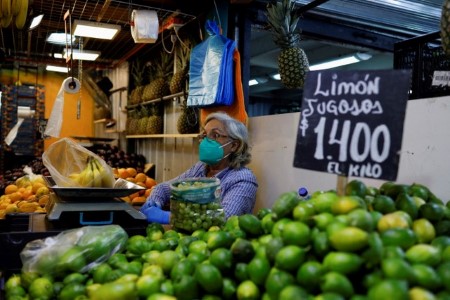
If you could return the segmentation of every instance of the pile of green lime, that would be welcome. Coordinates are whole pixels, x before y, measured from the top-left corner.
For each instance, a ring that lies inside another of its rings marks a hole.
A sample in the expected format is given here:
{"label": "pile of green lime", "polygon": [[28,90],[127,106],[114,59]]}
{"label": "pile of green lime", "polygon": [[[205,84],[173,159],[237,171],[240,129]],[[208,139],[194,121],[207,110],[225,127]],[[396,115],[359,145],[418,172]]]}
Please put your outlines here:
{"label": "pile of green lime", "polygon": [[[125,248],[88,272],[73,269],[72,274],[48,273],[44,276],[31,272],[17,273],[6,280],[4,286],[6,299],[181,299],[264,299],[269,300],[282,299],[353,299],[377,300],[382,299],[450,299],[450,202],[445,203],[424,186],[417,183],[409,185],[386,182],[378,188],[366,187],[361,181],[351,181],[345,189],[347,194],[342,196],[333,191],[316,191],[308,201],[300,200],[295,192],[284,193],[275,200],[271,208],[263,208],[256,213],[229,217],[223,226],[215,225],[201,227],[189,233],[183,230],[165,229],[159,224],[148,224],[146,235],[129,236]],[[176,212],[196,211],[205,215],[210,203],[196,204],[177,206]]]}

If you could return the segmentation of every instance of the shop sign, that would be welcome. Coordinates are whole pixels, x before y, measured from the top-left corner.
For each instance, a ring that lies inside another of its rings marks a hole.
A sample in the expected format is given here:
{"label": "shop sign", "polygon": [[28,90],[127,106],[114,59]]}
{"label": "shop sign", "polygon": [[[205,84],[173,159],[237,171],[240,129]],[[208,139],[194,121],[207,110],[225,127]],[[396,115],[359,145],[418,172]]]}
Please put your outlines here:
{"label": "shop sign", "polygon": [[308,72],[303,93],[302,108],[298,129],[294,160],[294,167],[331,173],[343,176],[362,177],[395,181],[398,170],[408,92],[410,88],[411,76],[410,70],[347,71],[340,71],[325,70]]}

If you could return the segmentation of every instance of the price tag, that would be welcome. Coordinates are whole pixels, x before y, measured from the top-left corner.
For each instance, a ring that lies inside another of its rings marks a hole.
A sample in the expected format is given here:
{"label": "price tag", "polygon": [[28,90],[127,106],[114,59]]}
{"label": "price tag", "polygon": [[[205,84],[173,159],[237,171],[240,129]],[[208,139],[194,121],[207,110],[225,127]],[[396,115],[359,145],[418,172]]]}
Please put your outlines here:
{"label": "price tag", "polygon": [[302,110],[298,128],[297,139],[294,160],[294,167],[326,172],[346,176],[363,177],[395,181],[397,176],[408,92],[410,86],[411,74],[410,70],[350,71],[338,71],[327,70],[308,73],[303,94]]}

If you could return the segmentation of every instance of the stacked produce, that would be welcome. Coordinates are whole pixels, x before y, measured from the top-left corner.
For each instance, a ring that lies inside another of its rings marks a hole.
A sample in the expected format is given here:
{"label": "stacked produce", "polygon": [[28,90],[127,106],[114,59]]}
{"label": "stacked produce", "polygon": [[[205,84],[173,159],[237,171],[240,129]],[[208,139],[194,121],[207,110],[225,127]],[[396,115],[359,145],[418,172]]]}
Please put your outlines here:
{"label": "stacked produce", "polygon": [[49,199],[50,192],[43,177],[40,175],[34,175],[32,176],[26,175],[16,179],[14,183],[11,183],[6,186],[4,195],[0,195],[0,219],[4,219],[7,213],[45,213],[45,206]]}
{"label": "stacked produce", "polygon": [[146,189],[121,198],[123,200],[134,205],[142,205],[150,194],[153,188],[157,183],[154,179],[144,173],[138,172],[135,168],[130,167],[126,168],[113,168],[113,173],[116,178],[121,178],[134,183],[145,188]]}
{"label": "stacked produce", "polygon": [[310,200],[304,201],[299,199],[296,192],[286,192],[278,197],[271,208],[264,208],[253,214],[230,217],[223,227],[213,226],[207,230],[199,229],[187,235],[152,224],[147,227],[146,235],[135,235],[128,238],[124,250],[111,255],[103,263],[84,273],[74,272],[37,274],[21,273],[10,277],[5,284],[6,299],[25,297],[48,299],[270,299],[450,299],[450,204],[445,204],[423,185],[417,184],[408,185],[385,183],[379,189],[368,187],[356,179],[347,185],[346,196],[339,196],[333,191],[313,193]]}
{"label": "stacked produce", "polygon": [[146,163],[146,159],[143,155],[134,153],[128,153],[122,150],[118,147],[114,145],[104,144],[96,144],[89,148],[89,150],[96,154],[102,159],[110,166],[113,168],[127,168],[129,167],[137,169],[138,172],[143,172]]}

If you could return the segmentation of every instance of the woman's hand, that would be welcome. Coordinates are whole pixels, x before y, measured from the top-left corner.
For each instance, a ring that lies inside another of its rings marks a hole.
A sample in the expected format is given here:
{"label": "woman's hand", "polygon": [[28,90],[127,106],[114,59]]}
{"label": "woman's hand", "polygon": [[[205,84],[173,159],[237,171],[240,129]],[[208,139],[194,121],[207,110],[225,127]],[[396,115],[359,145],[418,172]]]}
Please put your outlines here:
{"label": "woman's hand", "polygon": [[160,207],[156,206],[152,206],[140,211],[147,217],[147,221],[150,222],[164,224],[169,224],[170,217],[170,213],[171,212],[162,210]]}

